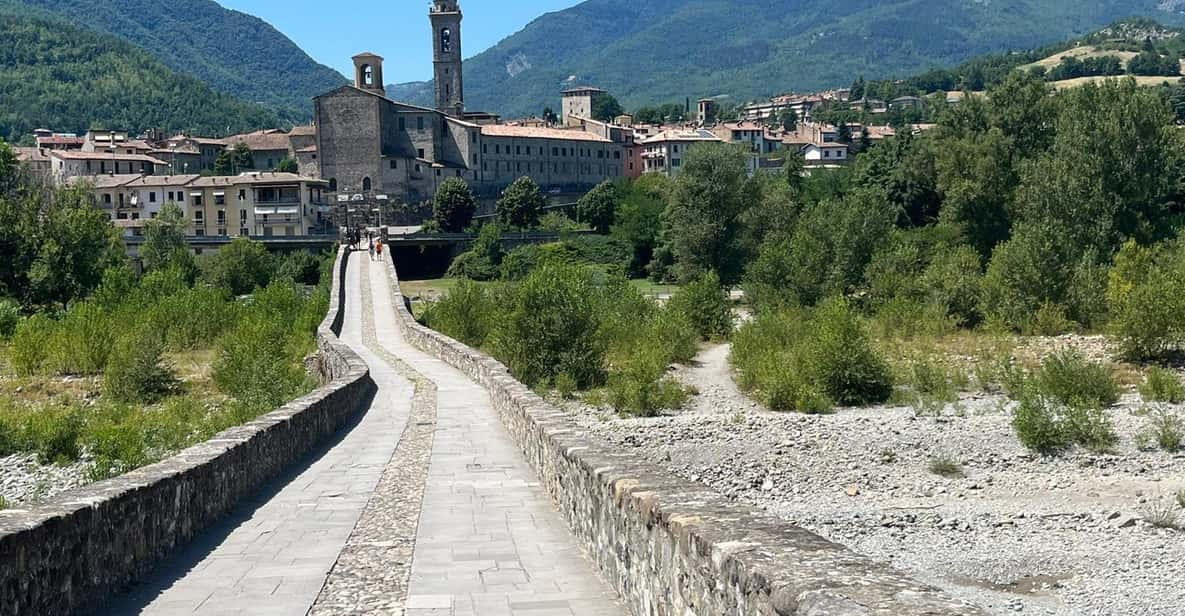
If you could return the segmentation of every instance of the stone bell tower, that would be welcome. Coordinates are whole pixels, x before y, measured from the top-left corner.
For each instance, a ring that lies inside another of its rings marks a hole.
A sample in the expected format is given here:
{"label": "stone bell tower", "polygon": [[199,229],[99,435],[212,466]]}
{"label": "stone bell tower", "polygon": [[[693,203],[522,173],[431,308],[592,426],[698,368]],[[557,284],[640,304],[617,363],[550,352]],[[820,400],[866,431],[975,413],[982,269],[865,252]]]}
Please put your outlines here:
{"label": "stone bell tower", "polygon": [[383,78],[383,58],[370,52],[365,52],[353,57],[355,68],[355,87],[360,89],[374,91],[385,95],[385,88]]}
{"label": "stone bell tower", "polygon": [[464,103],[462,69],[461,32],[462,15],[458,0],[434,0],[430,10],[430,19],[433,31],[436,107],[440,111],[459,119],[464,113]]}

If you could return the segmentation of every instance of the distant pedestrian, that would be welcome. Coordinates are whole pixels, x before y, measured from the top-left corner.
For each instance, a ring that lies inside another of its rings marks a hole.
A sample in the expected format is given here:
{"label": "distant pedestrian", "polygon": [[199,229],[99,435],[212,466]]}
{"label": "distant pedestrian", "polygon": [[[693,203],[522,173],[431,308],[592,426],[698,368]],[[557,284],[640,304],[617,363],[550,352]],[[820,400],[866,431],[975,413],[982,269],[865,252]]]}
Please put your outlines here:
{"label": "distant pedestrian", "polygon": [[373,240],[368,233],[368,247],[370,258],[373,262],[375,254],[375,248],[376,250],[375,244]]}
{"label": "distant pedestrian", "polygon": [[379,260],[381,261],[382,260],[383,246],[381,239],[376,243],[376,248]]}

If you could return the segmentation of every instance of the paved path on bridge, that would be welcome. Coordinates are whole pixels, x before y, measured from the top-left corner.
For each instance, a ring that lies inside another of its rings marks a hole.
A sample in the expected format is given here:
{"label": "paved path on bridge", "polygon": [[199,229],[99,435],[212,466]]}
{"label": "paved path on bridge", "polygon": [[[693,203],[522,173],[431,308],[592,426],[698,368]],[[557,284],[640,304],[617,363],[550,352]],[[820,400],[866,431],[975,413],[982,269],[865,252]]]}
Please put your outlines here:
{"label": "paved path on bridge", "polygon": [[[602,582],[501,423],[484,389],[456,370],[408,345],[396,326],[392,293],[384,266],[359,253],[351,261],[347,278],[347,310],[342,339],[367,361],[379,389],[371,407],[352,428],[303,467],[282,478],[216,528],[205,533],[131,593],[117,598],[102,613],[123,614],[230,616],[302,616],[309,614],[402,614],[416,616],[619,616],[626,613],[611,589]],[[408,371],[435,384],[435,413],[417,415],[409,425],[414,388]],[[409,440],[432,448],[421,487],[388,495],[404,476],[416,473],[415,446],[404,455]],[[415,511],[420,513],[412,546],[396,526],[412,525]],[[379,531],[390,528],[388,541],[375,541],[373,524],[392,518]],[[415,438],[416,427],[429,431],[436,422],[431,439]],[[406,574],[408,552],[412,553],[410,579]]]}

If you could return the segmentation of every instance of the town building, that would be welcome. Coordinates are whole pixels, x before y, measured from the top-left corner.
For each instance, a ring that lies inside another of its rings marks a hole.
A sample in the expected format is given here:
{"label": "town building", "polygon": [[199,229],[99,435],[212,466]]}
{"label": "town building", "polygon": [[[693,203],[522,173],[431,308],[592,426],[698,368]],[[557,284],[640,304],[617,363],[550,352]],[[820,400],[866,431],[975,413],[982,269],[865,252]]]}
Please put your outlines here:
{"label": "town building", "polygon": [[60,185],[75,177],[111,174],[118,175],[122,174],[153,175],[167,172],[169,166],[167,162],[145,154],[128,154],[101,152],[86,152],[79,150],[50,150],[48,154],[50,161],[50,179],[55,183]]}
{"label": "town building", "polygon": [[460,47],[462,11],[455,0],[435,0],[430,9],[436,79],[436,108],[427,108],[388,99],[381,80],[383,58],[369,52],[354,57],[355,77],[353,85],[343,86],[315,98],[315,150],[304,149],[302,166],[315,160],[320,176],[328,182],[329,190],[349,197],[386,195],[390,200],[416,204],[432,198],[441,182],[452,177],[464,179],[479,196],[494,196],[519,177],[530,177],[550,193],[580,193],[607,179],[622,178],[625,165],[623,146],[627,131],[579,122],[591,118],[593,88],[564,94],[564,128],[503,125],[495,114],[465,111]]}
{"label": "town building", "polygon": [[70,178],[66,184],[92,191],[96,205],[108,212],[114,225],[130,237],[141,236],[146,222],[158,216],[164,204],[173,203],[180,207],[187,223],[186,234],[191,237],[221,236],[292,237],[332,234],[327,182],[294,174],[270,172],[250,172],[235,176],[203,176],[192,174],[171,176],[117,175],[81,176]]}
{"label": "town building", "polygon": [[226,149],[234,149],[241,144],[247,146],[251,151],[255,170],[275,170],[283,160],[291,158],[295,160],[295,152],[290,134],[276,128],[229,136],[223,140],[226,144]]}
{"label": "town building", "polygon": [[703,143],[722,142],[720,138],[708,129],[669,129],[648,137],[640,141],[644,173],[658,173],[673,178],[681,172],[683,158],[690,148]]}

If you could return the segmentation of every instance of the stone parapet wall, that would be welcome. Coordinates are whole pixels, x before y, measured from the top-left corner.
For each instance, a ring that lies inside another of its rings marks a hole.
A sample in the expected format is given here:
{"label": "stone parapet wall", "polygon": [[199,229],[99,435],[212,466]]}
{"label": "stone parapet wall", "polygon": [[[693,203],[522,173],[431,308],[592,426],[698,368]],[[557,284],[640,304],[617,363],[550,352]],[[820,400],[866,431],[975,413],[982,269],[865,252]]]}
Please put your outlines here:
{"label": "stone parapet wall", "polygon": [[[936,589],[909,579],[905,574],[756,509],[732,501],[702,485],[678,478],[631,454],[614,449],[582,430],[567,416],[514,379],[502,364],[482,353],[416,323],[409,310],[397,309],[397,322],[415,346],[466,373],[487,389],[501,418],[601,573],[637,616],[864,616],[983,615],[983,610],[949,598]],[[388,261],[387,268],[395,294],[399,292],[398,277]],[[408,306],[400,294],[393,305]]]}
{"label": "stone parapet wall", "polygon": [[338,339],[344,316],[344,278],[348,252],[338,251],[329,312],[317,333],[321,356],[319,365],[325,385],[310,394],[246,424],[225,431],[164,461],[63,494],[35,509],[0,511],[0,616],[53,616],[92,613],[107,597],[144,577],[158,563],[186,545],[191,539],[229,513],[239,503],[326,442],[362,410],[375,388],[366,363]]}

